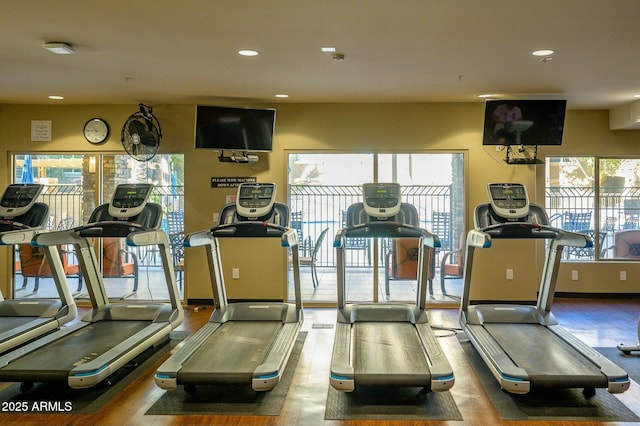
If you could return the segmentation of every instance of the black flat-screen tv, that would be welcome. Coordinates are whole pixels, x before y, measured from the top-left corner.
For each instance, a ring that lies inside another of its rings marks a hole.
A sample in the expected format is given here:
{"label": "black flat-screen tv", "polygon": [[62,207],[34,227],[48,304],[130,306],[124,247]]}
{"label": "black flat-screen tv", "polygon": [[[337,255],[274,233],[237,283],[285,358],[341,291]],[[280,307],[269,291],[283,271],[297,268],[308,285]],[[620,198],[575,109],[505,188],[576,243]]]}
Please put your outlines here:
{"label": "black flat-screen tv", "polygon": [[483,145],[561,145],[563,135],[566,107],[566,100],[488,100],[485,106],[483,141]]}
{"label": "black flat-screen tv", "polygon": [[260,109],[225,107],[196,105],[195,148],[200,149],[226,150],[235,151],[268,152],[272,151],[275,117],[275,109]]}

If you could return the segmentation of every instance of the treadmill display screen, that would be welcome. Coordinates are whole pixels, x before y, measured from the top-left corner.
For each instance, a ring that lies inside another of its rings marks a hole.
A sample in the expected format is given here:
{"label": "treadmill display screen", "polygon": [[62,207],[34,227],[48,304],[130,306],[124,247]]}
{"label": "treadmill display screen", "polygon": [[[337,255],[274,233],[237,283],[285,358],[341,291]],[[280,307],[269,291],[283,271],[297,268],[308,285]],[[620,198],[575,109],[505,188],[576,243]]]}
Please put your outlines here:
{"label": "treadmill display screen", "polygon": [[251,220],[254,220],[269,215],[272,210],[275,201],[276,187],[275,183],[244,183],[239,186],[237,196],[236,207],[238,216]]}
{"label": "treadmill display screen", "polygon": [[34,201],[41,189],[41,185],[10,185],[5,191],[0,202],[1,207],[12,208],[25,207]]}
{"label": "treadmill display screen", "polygon": [[392,207],[398,204],[399,196],[399,187],[393,186],[385,186],[381,187],[375,186],[364,186],[365,194],[365,201],[367,205],[376,208],[387,208]]}
{"label": "treadmill display screen", "polygon": [[117,187],[111,204],[117,208],[133,208],[138,207],[144,203],[147,200],[151,187],[146,185],[127,186],[122,185]]}
{"label": "treadmill display screen", "polygon": [[493,186],[491,189],[491,194],[496,206],[507,209],[517,209],[525,207],[527,204],[527,198],[523,187],[518,186],[514,187],[505,187]]}
{"label": "treadmill display screen", "polygon": [[493,183],[488,185],[488,192],[490,199],[491,205],[498,216],[510,220],[519,220],[529,214],[529,203],[527,191],[524,185],[517,183]]}
{"label": "treadmill display screen", "polygon": [[260,186],[256,187],[252,186],[240,187],[239,203],[242,207],[253,208],[265,207],[269,205],[273,197],[273,186]]}
{"label": "treadmill display screen", "polygon": [[132,218],[138,215],[144,210],[153,189],[153,185],[144,183],[142,184],[121,184],[116,187],[114,194],[108,209],[109,214],[113,217],[121,219],[127,219]]}
{"label": "treadmill display screen", "polygon": [[364,209],[367,214],[380,220],[386,220],[395,216],[399,213],[401,206],[401,192],[400,185],[396,183],[364,183],[363,187]]}
{"label": "treadmill display screen", "polygon": [[0,200],[0,217],[7,218],[11,218],[20,216],[26,213],[35,203],[37,198],[44,187],[43,185],[37,184],[11,184],[6,189]]}

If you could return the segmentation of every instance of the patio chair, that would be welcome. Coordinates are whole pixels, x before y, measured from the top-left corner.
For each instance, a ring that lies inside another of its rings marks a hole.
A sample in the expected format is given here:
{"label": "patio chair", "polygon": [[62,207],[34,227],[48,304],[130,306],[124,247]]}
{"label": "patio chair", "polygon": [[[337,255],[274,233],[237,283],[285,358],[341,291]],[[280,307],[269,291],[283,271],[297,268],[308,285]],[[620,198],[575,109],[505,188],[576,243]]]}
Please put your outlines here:
{"label": "patio chair", "polygon": [[[396,238],[389,242],[391,249],[385,254],[385,294],[390,297],[390,280],[417,280],[418,269],[419,239],[415,238]],[[433,295],[433,279],[435,275],[435,249],[429,247],[425,252],[430,258],[428,274],[428,285],[429,293]]]}
{"label": "patio chair", "polygon": [[[17,290],[26,290],[28,282],[28,278],[34,278],[35,282],[32,294],[36,294],[39,289],[40,278],[52,278],[52,274],[50,266],[41,248],[27,244],[19,244],[20,266],[19,271],[23,277],[22,287]],[[66,277],[78,277],[78,283],[77,292],[80,292],[82,288],[82,275],[78,264],[69,264],[68,260],[70,252],[59,247],[58,249]]]}
{"label": "patio chair", "polygon": [[449,212],[445,212],[433,211],[432,216],[431,232],[432,232],[439,237],[441,246],[440,245],[440,250],[450,250],[450,235],[451,229],[450,225],[451,221]]}
{"label": "patio chair", "polygon": [[138,260],[136,254],[131,251],[124,250],[124,242],[122,238],[102,238],[103,260],[103,278],[133,278],[134,285],[132,291],[122,296],[121,299],[125,299],[137,293],[139,276],[138,265]]}
{"label": "patio chair", "polygon": [[183,275],[184,271],[184,247],[183,245],[185,237],[184,232],[179,232],[172,234],[168,235],[172,256],[174,271],[176,274],[176,280],[182,290]]}
{"label": "patio chair", "polygon": [[640,259],[640,229],[631,229],[629,230],[624,230],[614,233],[613,238],[613,246],[609,248],[613,250],[613,258],[636,259]]}
{"label": "patio chair", "polygon": [[454,250],[444,253],[441,261],[440,270],[441,291],[443,295],[450,297],[459,299],[460,297],[447,293],[445,285],[445,279],[458,279],[463,277],[464,265],[464,259],[466,240],[466,236],[464,232],[460,234],[458,248]]}
{"label": "patio chair", "polygon": [[317,273],[317,268],[318,254],[325,238],[328,232],[329,228],[325,228],[319,235],[313,247],[310,251],[309,256],[300,256],[299,260],[300,266],[308,266],[311,268],[311,272],[313,287],[317,288],[319,284],[319,281]]}

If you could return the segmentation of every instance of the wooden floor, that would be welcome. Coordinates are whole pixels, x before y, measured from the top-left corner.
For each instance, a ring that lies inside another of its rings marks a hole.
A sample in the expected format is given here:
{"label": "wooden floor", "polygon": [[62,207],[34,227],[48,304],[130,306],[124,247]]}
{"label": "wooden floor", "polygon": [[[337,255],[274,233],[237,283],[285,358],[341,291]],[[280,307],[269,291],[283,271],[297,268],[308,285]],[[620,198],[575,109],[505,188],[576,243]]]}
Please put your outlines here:
{"label": "wooden floor", "polygon": [[[313,327],[314,324],[335,324],[335,309],[306,309],[304,329],[308,333],[287,399],[280,416],[251,417],[186,415],[182,416],[150,416],[144,414],[165,391],[155,386],[152,375],[160,362],[143,374],[115,399],[94,415],[66,414],[28,414],[0,413],[0,425],[196,425],[200,424],[215,425],[404,425],[573,425],[588,426],[599,423],[587,422],[536,421],[532,422],[502,421],[486,395],[452,331],[437,331],[439,340],[451,363],[455,373],[456,383],[450,391],[464,421],[445,421],[421,422],[413,420],[388,422],[374,421],[357,421],[344,422],[324,420],[324,405],[329,384],[328,377],[334,328]],[[635,343],[637,339],[637,321],[640,314],[640,299],[591,301],[578,299],[562,299],[554,304],[554,312],[563,326],[593,347],[610,347],[622,342]],[[456,309],[430,309],[431,325],[454,329],[458,327]],[[209,319],[211,309],[196,311],[187,309],[185,322],[178,329],[195,331]],[[640,386],[634,382],[630,390],[617,397],[640,417]],[[629,423],[605,423],[610,426]]]}

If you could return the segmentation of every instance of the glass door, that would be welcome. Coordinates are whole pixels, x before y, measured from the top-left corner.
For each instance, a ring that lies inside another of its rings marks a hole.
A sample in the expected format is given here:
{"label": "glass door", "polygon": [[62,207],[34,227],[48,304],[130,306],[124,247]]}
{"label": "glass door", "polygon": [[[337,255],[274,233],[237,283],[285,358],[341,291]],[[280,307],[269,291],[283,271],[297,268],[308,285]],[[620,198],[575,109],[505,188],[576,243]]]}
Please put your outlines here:
{"label": "glass door", "polygon": [[[464,154],[437,153],[407,154],[289,153],[289,202],[292,214],[292,227],[297,229],[302,245],[301,255],[303,260],[301,268],[303,299],[308,302],[336,302],[336,263],[333,239],[337,230],[344,226],[344,217],[349,204],[362,201],[361,184],[368,182],[397,182],[403,186],[403,201],[411,203],[418,209],[421,225],[439,235],[443,246],[433,253],[431,289],[434,301],[452,300],[452,296],[460,293],[460,277],[455,274],[440,281],[442,259],[458,264],[458,255],[459,235],[464,235]],[[416,292],[417,255],[415,241],[404,241],[355,239],[347,242],[346,296],[348,301],[414,301]],[[446,273],[457,271],[447,267]]]}
{"label": "glass door", "polygon": [[[122,183],[141,182],[152,183],[156,186],[151,200],[164,206],[162,229],[170,236],[172,261],[179,287],[182,293],[183,262],[181,241],[184,229],[183,155],[158,155],[148,162],[139,162],[126,155],[114,154],[84,154],[62,155],[40,154],[13,154],[13,181],[41,183],[46,186],[38,200],[49,205],[49,218],[45,228],[49,230],[62,230],[71,228],[88,222],[92,211],[100,204],[110,199],[116,184]],[[157,249],[145,247],[128,248],[122,240],[106,239],[100,244],[96,243],[96,252],[101,260],[106,290],[109,297],[115,299],[166,300],[168,296]],[[13,291],[16,298],[42,297],[58,297],[48,264],[37,247],[18,245],[15,249],[14,258]],[[60,246],[59,250],[69,285],[75,297],[79,299],[87,297],[86,288],[72,246]]]}

